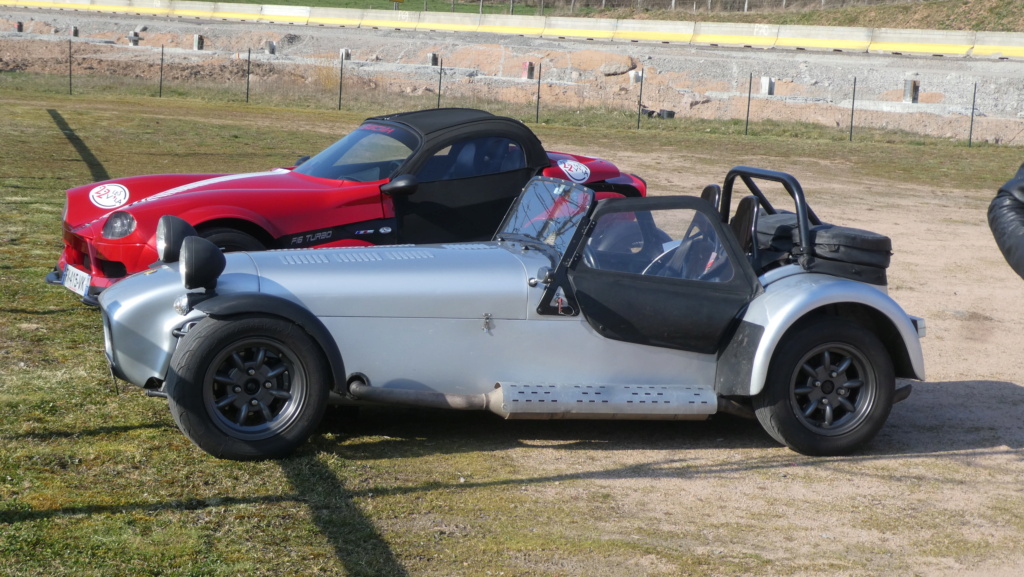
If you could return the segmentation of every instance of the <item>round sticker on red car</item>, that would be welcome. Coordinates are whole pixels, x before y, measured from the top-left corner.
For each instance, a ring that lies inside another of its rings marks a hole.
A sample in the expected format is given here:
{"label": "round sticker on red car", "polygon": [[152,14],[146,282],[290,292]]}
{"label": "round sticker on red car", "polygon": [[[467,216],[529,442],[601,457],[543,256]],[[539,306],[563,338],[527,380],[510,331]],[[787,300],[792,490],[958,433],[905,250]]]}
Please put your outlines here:
{"label": "round sticker on red car", "polygon": [[577,183],[585,183],[590,177],[590,169],[582,163],[574,160],[568,160],[562,159],[557,161],[557,164],[570,180]]}
{"label": "round sticker on red car", "polygon": [[129,192],[127,188],[119,184],[102,184],[92,189],[89,194],[90,201],[98,207],[109,209],[115,208],[123,205],[129,200]]}

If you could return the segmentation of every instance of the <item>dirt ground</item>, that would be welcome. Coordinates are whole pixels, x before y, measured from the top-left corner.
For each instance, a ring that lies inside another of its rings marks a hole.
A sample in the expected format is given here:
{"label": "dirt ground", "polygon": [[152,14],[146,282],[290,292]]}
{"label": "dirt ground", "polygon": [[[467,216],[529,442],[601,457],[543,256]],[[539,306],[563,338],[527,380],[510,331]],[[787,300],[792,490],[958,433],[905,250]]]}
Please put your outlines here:
{"label": "dirt ground", "polygon": [[[691,525],[690,541],[651,545],[690,548],[743,557],[757,554],[768,560],[765,573],[771,575],[774,560],[798,567],[797,575],[895,575],[1005,577],[1024,575],[1024,377],[1016,373],[1024,356],[1024,282],[1006,265],[988,230],[984,211],[996,190],[941,190],[879,180],[853,171],[840,159],[822,163],[805,161],[786,166],[765,166],[798,174],[814,210],[825,220],[890,235],[895,249],[889,273],[889,293],[911,314],[926,318],[928,335],[923,341],[928,381],[916,384],[911,398],[897,405],[880,436],[865,453],[845,459],[806,459],[770,444],[727,446],[712,442],[681,448],[676,444],[616,451],[589,450],[565,451],[557,441],[543,442],[508,454],[543,475],[588,479],[582,484],[532,489],[570,500],[598,493],[614,495],[618,514],[591,527],[594,531],[643,534],[644,526]],[[624,170],[643,175],[654,192],[699,191],[704,184],[721,181],[720,166],[741,163],[761,166],[756,157],[695,163],[692,170],[679,172],[667,151],[627,151],[589,143],[586,152],[612,159]],[[628,71],[636,69],[636,58],[593,50],[573,53],[546,45],[531,48],[571,83],[573,75],[599,74],[612,92],[633,99]],[[39,38],[16,38],[0,36],[0,70],[55,71],[65,65],[55,59],[66,45]],[[464,68],[477,68],[485,75],[508,75],[523,59],[492,38],[488,47],[452,48],[446,53]],[[122,58],[123,46],[89,44],[89,65],[112,73],[135,74],[148,59]],[[736,88],[702,79],[700,89],[684,96],[712,118],[740,105],[735,100],[703,101],[702,93]],[[965,119],[928,115],[891,115],[877,121],[947,132]],[[242,50],[272,37],[285,44],[292,32],[259,32],[210,40],[221,51]],[[1016,119],[979,119],[992,138],[1012,139],[1024,129]],[[424,61],[428,53],[448,49],[448,40],[403,47],[406,62]],[[382,44],[366,45],[353,52],[353,60],[378,63],[388,53]],[[637,574],[677,574],[653,555],[632,567]],[[190,48],[192,36],[181,31],[157,40],[168,46]],[[211,54],[207,66],[224,68],[216,74],[235,74],[229,55]],[[714,436],[732,426],[728,420],[686,433]],[[37,14],[35,34],[52,33],[54,16]],[[545,142],[550,148],[576,150],[579,143]],[[817,106],[814,114],[838,116],[840,111]],[[565,567],[566,574],[586,574],[586,567]],[[569,83],[565,98],[583,98]],[[110,41],[123,42],[123,33],[106,32]],[[1009,165],[999,181],[1009,178],[1018,167]],[[325,52],[323,46],[310,46],[310,53]]]}

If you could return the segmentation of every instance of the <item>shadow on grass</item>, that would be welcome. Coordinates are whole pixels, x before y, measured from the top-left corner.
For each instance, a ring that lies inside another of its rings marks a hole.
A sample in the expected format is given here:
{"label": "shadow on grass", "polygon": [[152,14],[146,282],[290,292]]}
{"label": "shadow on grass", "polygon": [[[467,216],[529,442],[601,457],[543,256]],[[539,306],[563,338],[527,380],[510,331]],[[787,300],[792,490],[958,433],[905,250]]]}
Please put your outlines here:
{"label": "shadow on grass", "polygon": [[93,153],[85,143],[75,132],[57,110],[51,109],[47,109],[47,111],[58,127],[88,167],[92,176],[93,181],[109,180],[110,176],[105,167]]}
{"label": "shadow on grass", "polygon": [[88,437],[102,437],[109,435],[117,434],[146,429],[167,429],[169,434],[176,433],[173,427],[165,423],[147,423],[149,424],[100,427],[95,429],[68,431],[45,431],[11,435],[2,435],[0,438],[11,441],[46,441],[64,439]]}
{"label": "shadow on grass", "polygon": [[314,454],[281,460],[279,464],[295,490],[309,508],[312,519],[321,533],[331,544],[335,552],[335,556],[349,575],[387,575],[391,577],[400,577],[408,574],[375,526],[352,501],[352,493],[347,490],[342,480]]}

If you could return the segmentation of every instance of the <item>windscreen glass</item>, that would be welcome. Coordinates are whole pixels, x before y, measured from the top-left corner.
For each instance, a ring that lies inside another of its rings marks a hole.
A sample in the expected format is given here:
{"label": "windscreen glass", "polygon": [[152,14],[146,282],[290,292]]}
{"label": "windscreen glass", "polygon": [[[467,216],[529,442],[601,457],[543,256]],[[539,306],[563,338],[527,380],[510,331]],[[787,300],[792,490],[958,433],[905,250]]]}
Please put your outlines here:
{"label": "windscreen glass", "polygon": [[419,139],[412,133],[399,127],[380,124],[366,123],[357,129],[296,168],[294,172],[320,178],[364,182],[370,182],[390,178],[419,145]]}
{"label": "windscreen glass", "polygon": [[546,245],[554,249],[560,254],[564,254],[567,247],[581,221],[586,217],[594,198],[594,193],[588,188],[565,181],[548,178],[535,178],[529,182],[511,209],[502,228],[497,237],[503,240],[529,240]]}

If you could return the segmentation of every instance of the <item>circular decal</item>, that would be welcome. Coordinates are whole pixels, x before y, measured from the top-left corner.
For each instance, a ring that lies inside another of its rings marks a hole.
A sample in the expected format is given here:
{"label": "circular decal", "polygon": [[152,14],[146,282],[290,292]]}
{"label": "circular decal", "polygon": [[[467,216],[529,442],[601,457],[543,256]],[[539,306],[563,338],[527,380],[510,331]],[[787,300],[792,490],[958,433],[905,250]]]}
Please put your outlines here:
{"label": "circular decal", "polygon": [[129,192],[127,188],[119,184],[102,184],[92,189],[89,194],[90,201],[98,207],[109,209],[115,208],[123,205],[129,200]]}
{"label": "circular decal", "polygon": [[567,160],[563,159],[557,161],[557,164],[570,180],[577,183],[583,183],[590,179],[590,170],[586,165],[574,160]]}

